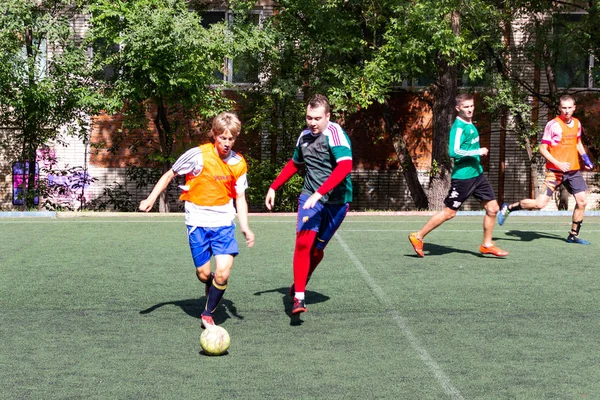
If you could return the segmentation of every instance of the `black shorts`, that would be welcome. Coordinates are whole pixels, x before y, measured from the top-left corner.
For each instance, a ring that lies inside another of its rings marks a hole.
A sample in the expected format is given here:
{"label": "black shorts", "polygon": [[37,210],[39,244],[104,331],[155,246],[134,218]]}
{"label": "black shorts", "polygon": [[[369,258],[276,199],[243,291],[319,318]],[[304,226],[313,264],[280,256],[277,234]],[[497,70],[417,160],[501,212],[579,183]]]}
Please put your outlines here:
{"label": "black shorts", "polygon": [[472,195],[477,199],[481,201],[488,201],[495,200],[495,194],[485,175],[482,174],[477,177],[468,179],[452,179],[450,191],[444,201],[444,204],[455,211],[459,209],[466,200]]}

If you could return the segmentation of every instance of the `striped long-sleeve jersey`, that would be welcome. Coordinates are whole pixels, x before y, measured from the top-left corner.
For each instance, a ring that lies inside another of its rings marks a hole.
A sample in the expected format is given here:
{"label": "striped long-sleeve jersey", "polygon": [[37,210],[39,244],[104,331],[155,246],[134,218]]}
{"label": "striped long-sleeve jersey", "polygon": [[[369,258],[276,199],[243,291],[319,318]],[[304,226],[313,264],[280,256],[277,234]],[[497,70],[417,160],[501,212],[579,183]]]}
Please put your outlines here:
{"label": "striped long-sleeve jersey", "polygon": [[[297,142],[295,151],[292,158],[293,162],[298,165],[305,165],[306,173],[302,193],[310,196],[319,189],[331,174],[338,162],[345,160],[352,160],[352,152],[349,137],[339,124],[330,122],[327,128],[322,133],[315,135],[307,129],[302,132]],[[344,204],[352,201],[352,183],[348,175],[338,186],[321,198],[321,203],[338,204]]]}

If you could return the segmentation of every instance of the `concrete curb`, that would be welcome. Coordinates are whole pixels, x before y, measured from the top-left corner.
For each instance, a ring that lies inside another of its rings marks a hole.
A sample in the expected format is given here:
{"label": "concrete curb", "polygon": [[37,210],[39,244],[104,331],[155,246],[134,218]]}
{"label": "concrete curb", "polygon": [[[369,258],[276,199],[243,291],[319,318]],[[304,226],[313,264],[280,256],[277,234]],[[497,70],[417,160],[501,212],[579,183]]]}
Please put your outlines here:
{"label": "concrete curb", "polygon": [[24,212],[10,211],[8,212],[0,212],[0,219],[3,218],[56,218],[56,212],[52,211],[28,211]]}
{"label": "concrete curb", "polygon": [[[7,212],[0,212],[0,219],[5,218],[99,218],[114,217],[127,218],[153,218],[184,217],[185,213],[180,212],[174,213],[163,213],[153,212],[149,213],[135,212],[75,212],[69,211],[65,212],[47,211],[26,211],[22,212],[12,211]],[[435,211],[382,211],[364,212],[350,211],[347,216],[430,216],[435,214]],[[563,216],[567,217],[572,215],[572,211],[516,211],[511,213],[511,217],[515,216],[534,217],[544,217],[548,216],[552,217]],[[295,217],[297,213],[274,213],[266,212],[264,213],[250,213],[249,216],[262,217]],[[456,216],[483,216],[485,211],[459,211]],[[600,216],[600,211],[585,211],[585,217],[596,217]]]}

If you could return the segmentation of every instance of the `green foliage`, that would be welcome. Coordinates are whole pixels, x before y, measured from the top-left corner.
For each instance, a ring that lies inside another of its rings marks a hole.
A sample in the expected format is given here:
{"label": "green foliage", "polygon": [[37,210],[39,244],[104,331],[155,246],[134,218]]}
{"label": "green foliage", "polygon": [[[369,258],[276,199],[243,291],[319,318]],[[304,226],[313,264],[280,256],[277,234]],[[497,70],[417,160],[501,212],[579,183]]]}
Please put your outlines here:
{"label": "green foliage", "polygon": [[493,80],[493,90],[484,95],[484,100],[486,104],[484,111],[491,113],[493,119],[497,119],[502,115],[507,113],[513,117],[514,121],[512,126],[522,148],[525,148],[525,143],[529,143],[532,138],[536,138],[539,132],[539,128],[536,123],[532,120],[532,108],[527,95],[516,83],[506,80],[499,74],[495,74]]}
{"label": "green foliage", "polygon": [[[0,125],[15,129],[10,145],[18,146],[21,160],[35,160],[37,150],[43,145],[59,137],[59,128],[65,128],[65,133],[85,138],[87,134],[87,123],[85,115],[97,106],[97,97],[89,80],[90,73],[86,54],[87,48],[76,36],[71,23],[72,17],[80,10],[77,1],[59,0],[28,1],[16,0],[0,0]],[[26,197],[26,208],[32,207],[34,198],[40,194],[34,190],[29,190]],[[33,188],[34,177],[32,172],[28,177],[29,187]],[[47,56],[52,50],[52,58]]]}
{"label": "green foliage", "polygon": [[86,41],[95,49],[93,63],[97,76],[102,77],[101,90],[105,106],[109,113],[122,112],[125,118],[121,135],[128,135],[133,131],[141,133],[132,144],[132,148],[141,147],[151,150],[149,161],[159,165],[168,165],[174,161],[177,153],[174,143],[181,143],[191,134],[190,129],[220,112],[231,108],[232,103],[221,95],[221,89],[214,84],[222,83],[214,72],[221,70],[225,56],[233,56],[230,34],[225,23],[216,24],[207,29],[202,26],[199,14],[188,9],[187,2],[180,0],[145,0],[127,1],[97,0],[88,8],[91,15],[89,34]]}
{"label": "green foliage", "polygon": [[103,189],[103,194],[92,201],[89,205],[90,210],[102,211],[111,210],[122,212],[132,212],[137,210],[137,206],[132,199],[131,193],[127,190],[125,186],[115,181],[113,184],[108,186]]}
{"label": "green foliage", "polygon": [[[250,211],[257,212],[266,210],[264,203],[265,197],[272,181],[279,175],[283,167],[269,161],[259,161],[250,157],[245,157],[248,164],[248,177],[249,187],[246,192],[246,195]],[[273,212],[296,212],[298,204],[298,198],[303,185],[303,176],[295,174],[277,193]]]}

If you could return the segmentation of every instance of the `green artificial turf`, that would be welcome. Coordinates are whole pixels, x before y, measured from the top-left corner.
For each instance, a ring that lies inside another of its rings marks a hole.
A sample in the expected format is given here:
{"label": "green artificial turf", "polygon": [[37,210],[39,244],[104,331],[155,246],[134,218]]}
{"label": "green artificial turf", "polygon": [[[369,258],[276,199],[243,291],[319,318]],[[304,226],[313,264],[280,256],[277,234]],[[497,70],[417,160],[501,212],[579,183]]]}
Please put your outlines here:
{"label": "green artificial turf", "polygon": [[251,216],[250,223],[256,235],[255,247],[247,249],[242,238],[225,297],[214,320],[229,331],[232,343],[226,356],[210,357],[201,354],[199,315],[204,305],[204,288],[195,278],[182,217],[138,216],[0,220],[0,350],[0,399],[441,399],[565,399],[600,398],[600,354],[596,332],[600,330],[600,283],[596,258],[600,244],[600,218],[587,216],[580,235],[593,245],[566,244],[570,217],[510,217],[504,226],[496,226],[494,236],[497,245],[511,253],[505,260],[478,254],[482,234],[482,216],[458,216],[425,237],[425,258],[416,257],[406,237],[425,223],[427,216],[349,216],[326,250],[325,258],[307,288],[307,312],[298,319],[290,317],[291,300],[287,293],[292,277],[295,218],[284,216]]}

